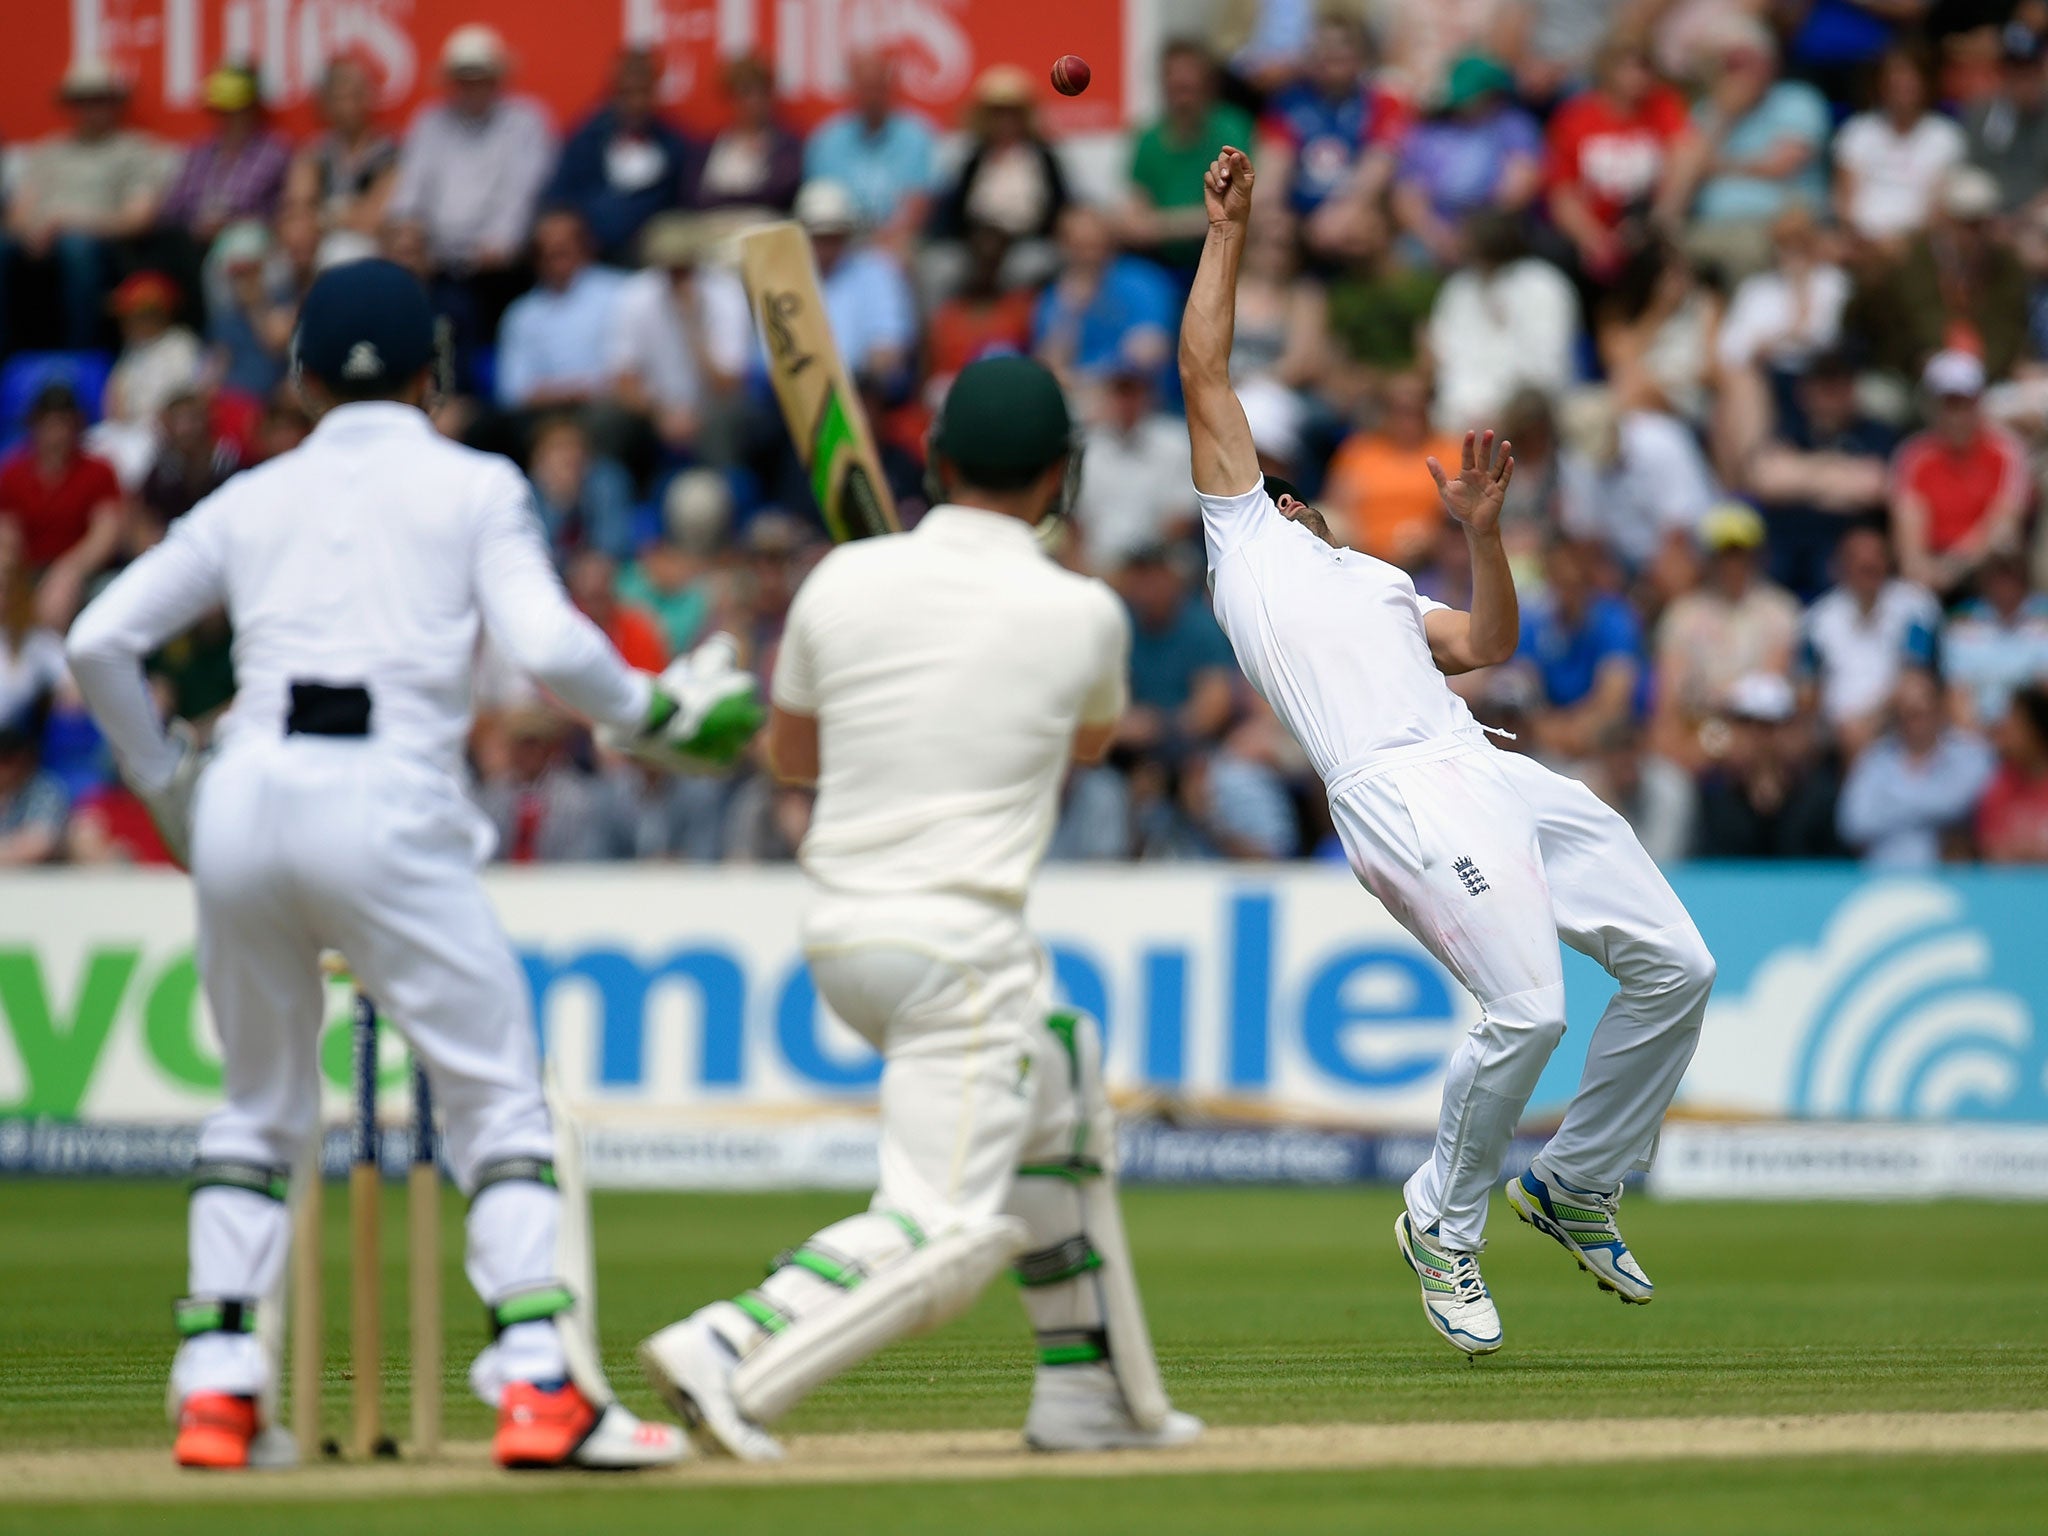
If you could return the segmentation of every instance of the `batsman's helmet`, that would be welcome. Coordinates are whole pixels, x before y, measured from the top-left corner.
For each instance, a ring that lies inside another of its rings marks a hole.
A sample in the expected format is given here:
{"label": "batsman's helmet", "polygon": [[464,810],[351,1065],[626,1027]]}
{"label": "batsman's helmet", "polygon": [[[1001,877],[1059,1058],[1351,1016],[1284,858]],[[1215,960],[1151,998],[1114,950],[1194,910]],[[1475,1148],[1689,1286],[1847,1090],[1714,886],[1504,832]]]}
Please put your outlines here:
{"label": "batsman's helmet", "polygon": [[966,483],[991,491],[1021,490],[1064,457],[1068,462],[1067,483],[1055,512],[1067,511],[1078,476],[1081,449],[1065,397],[1056,378],[1045,366],[1029,358],[1012,355],[983,358],[961,369],[948,392],[929,439],[932,460],[945,459]]}
{"label": "batsman's helmet", "polygon": [[436,360],[439,346],[436,321],[424,287],[412,273],[391,261],[371,258],[331,266],[316,278],[302,304],[293,344],[294,367],[346,395],[371,395],[400,388]]}

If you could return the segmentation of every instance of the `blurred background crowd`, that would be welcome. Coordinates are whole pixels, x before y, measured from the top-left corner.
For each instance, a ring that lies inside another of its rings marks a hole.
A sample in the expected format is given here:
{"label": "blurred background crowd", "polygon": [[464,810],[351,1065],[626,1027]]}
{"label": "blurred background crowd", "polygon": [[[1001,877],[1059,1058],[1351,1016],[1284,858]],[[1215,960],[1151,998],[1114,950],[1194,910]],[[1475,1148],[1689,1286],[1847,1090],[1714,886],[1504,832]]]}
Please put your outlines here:
{"label": "blurred background crowd", "polygon": [[[1110,764],[1070,779],[1052,852],[1059,858],[1283,858],[1333,853],[1321,786],[1237,670],[1209,611],[1173,361],[1179,310],[1203,236],[1202,171],[1223,142],[1252,149],[1260,181],[1232,363],[1262,457],[1319,503],[1340,539],[1410,570],[1422,592],[1460,605],[1468,576],[1424,465],[1476,424],[1504,430],[1519,458],[1506,525],[1523,592],[1524,642],[1514,663],[1457,680],[1480,718],[1617,805],[1658,858],[2048,861],[2048,542],[2035,511],[2048,451],[2048,0],[1225,0],[1204,34],[1169,40],[1158,55],[1160,116],[1129,134],[1113,187],[1085,186],[1038,122],[1039,73],[989,68],[963,122],[932,123],[901,100],[886,56],[852,59],[850,106],[804,136],[787,126],[759,61],[728,61],[723,130],[692,138],[663,115],[654,58],[627,50],[581,122],[552,123],[487,23],[458,29],[439,58],[440,97],[406,123],[381,120],[364,66],[339,58],[321,83],[322,132],[293,143],[272,125],[255,72],[230,59],[206,78],[211,135],[172,146],[126,125],[127,81],[86,59],[60,82],[65,131],[5,148],[0,268],[0,864],[163,858],[65,680],[61,634],[90,595],[226,477],[296,444],[311,429],[287,378],[296,301],[324,264],[382,252],[419,272],[447,323],[454,367],[440,429],[518,460],[573,598],[635,664],[651,668],[723,627],[766,676],[791,594],[827,546],[772,400],[730,246],[751,221],[795,215],[812,233],[834,334],[865,395],[906,522],[923,510],[921,437],[952,375],[978,355],[1025,350],[1059,371],[1087,425],[1082,491],[1059,558],[1110,581],[1133,618],[1132,705]],[[668,781],[601,758],[576,724],[486,653],[471,769],[503,859],[786,860],[809,806],[751,765],[728,779]],[[209,621],[153,661],[165,709],[203,725],[233,697],[231,635]]]}

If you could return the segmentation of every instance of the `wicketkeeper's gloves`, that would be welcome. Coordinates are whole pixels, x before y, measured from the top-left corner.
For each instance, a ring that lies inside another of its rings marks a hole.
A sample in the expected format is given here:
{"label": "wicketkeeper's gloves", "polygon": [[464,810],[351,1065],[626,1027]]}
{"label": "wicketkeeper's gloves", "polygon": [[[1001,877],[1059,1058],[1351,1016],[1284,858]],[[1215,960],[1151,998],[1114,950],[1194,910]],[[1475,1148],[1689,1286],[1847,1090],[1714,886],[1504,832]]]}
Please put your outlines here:
{"label": "wicketkeeper's gloves", "polygon": [[754,676],[738,666],[739,646],[730,634],[717,633],[674,662],[656,678],[648,719],[637,733],[607,726],[598,733],[601,745],[662,771],[708,773],[725,770],[735,762],[766,719]]}

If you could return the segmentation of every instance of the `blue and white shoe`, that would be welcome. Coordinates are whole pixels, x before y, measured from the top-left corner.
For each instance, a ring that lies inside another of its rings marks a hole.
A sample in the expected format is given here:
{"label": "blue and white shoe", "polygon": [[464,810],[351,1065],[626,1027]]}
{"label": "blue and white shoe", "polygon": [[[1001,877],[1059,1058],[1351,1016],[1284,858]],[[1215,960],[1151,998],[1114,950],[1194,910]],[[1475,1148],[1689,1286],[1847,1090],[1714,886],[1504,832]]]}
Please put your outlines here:
{"label": "blue and white shoe", "polygon": [[1655,1287],[1629,1250],[1617,1227],[1617,1210],[1622,1190],[1609,1194],[1578,1189],[1556,1178],[1539,1162],[1533,1162],[1528,1172],[1506,1184],[1506,1198],[1521,1219],[1561,1244],[1602,1288],[1630,1304],[1648,1304],[1653,1298]]}
{"label": "blue and white shoe", "polygon": [[1422,1305],[1430,1322],[1449,1343],[1470,1357],[1499,1350],[1502,1340],[1501,1322],[1478,1267],[1476,1252],[1444,1248],[1438,1242],[1436,1226],[1418,1232],[1405,1209],[1396,1220],[1394,1232],[1398,1251],[1420,1281]]}

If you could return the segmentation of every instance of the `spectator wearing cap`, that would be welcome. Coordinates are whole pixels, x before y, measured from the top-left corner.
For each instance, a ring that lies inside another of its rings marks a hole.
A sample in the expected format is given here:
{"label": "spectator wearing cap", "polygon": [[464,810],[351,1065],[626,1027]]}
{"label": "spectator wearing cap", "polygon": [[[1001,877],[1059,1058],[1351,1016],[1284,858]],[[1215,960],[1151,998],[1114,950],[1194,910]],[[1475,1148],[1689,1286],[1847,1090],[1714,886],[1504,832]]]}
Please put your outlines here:
{"label": "spectator wearing cap", "polygon": [[674,456],[730,457],[730,405],[751,360],[753,325],[743,286],[733,269],[711,262],[713,234],[697,216],[672,212],[656,215],[641,232],[640,251],[643,269],[628,276],[617,294],[603,356],[610,395],[619,405],[648,419],[665,451]]}
{"label": "spectator wearing cap", "polygon": [[1868,342],[1872,363],[1907,380],[1915,379],[1936,351],[1960,347],[1978,354],[1990,379],[2007,378],[2026,345],[2026,326],[2014,319],[2025,314],[2030,283],[2023,262],[1995,230],[1998,192],[1991,177],[1971,166],[1958,166],[1944,179],[1937,214],[1926,229],[1910,239],[1897,259],[1867,270],[1860,277],[1847,319],[1847,328]]}
{"label": "spectator wearing cap", "polygon": [[1153,369],[1140,362],[1122,362],[1112,368],[1086,431],[1080,483],[1072,513],[1087,567],[1098,572],[1116,571],[1141,551],[1167,546],[1190,533],[1199,515],[1192,489],[1189,440],[1184,421],[1157,409]]}
{"label": "spectator wearing cap", "polygon": [[1688,243],[1693,255],[1716,261],[1738,279],[1768,264],[1770,223],[1788,204],[1801,204],[1816,212],[1826,209],[1828,188],[1824,156],[1833,123],[1826,99],[1808,83],[1779,77],[1776,43],[1766,26],[1751,17],[1732,12],[1720,25],[1712,51],[1711,86],[1695,110],[1696,135],[1683,174],[1697,188]]}
{"label": "spectator wearing cap", "polygon": [[1708,561],[1702,585],[1676,598],[1663,613],[1655,637],[1655,709],[1652,739],[1658,751],[1696,769],[1709,755],[1700,728],[1712,720],[1735,680],[1753,672],[1789,677],[1797,649],[1801,618],[1798,602],[1763,575],[1764,523],[1754,510],[1740,502],[1725,502],[1714,507],[1700,523],[1698,539]]}
{"label": "spectator wearing cap", "polygon": [[975,82],[963,163],[934,206],[931,234],[942,240],[963,241],[970,226],[983,225],[999,229],[1021,248],[1049,240],[1070,198],[1066,178],[1058,154],[1039,128],[1036,112],[1037,92],[1030,75],[1016,65],[996,65],[984,71]]}
{"label": "spectator wearing cap", "polygon": [[1901,674],[1890,702],[1890,730],[1855,760],[1844,783],[1837,819],[1841,838],[1871,866],[1898,869],[1928,868],[1947,857],[1967,854],[1969,822],[1992,777],[1996,760],[1982,736],[1946,722],[1938,682],[1926,669],[1912,668]]}
{"label": "spectator wearing cap", "polygon": [[536,285],[506,308],[500,332],[496,378],[497,401],[506,409],[523,411],[585,405],[603,393],[606,380],[605,358],[625,277],[619,271],[594,263],[590,234],[580,213],[568,206],[544,211],[534,227],[533,247]]}
{"label": "spectator wearing cap", "polygon": [[1325,267],[1350,261],[1385,243],[1386,230],[1377,210],[1393,171],[1398,144],[1410,125],[1410,112],[1400,100],[1370,81],[1371,42],[1361,23],[1353,17],[1328,12],[1318,20],[1304,76],[1271,96],[1260,130],[1264,154],[1260,169],[1272,186],[1264,195],[1299,221],[1304,245],[1313,263]]}
{"label": "spectator wearing cap", "polygon": [[1921,381],[1930,406],[1931,426],[1902,443],[1894,460],[1890,506],[1892,533],[1903,574],[1945,596],[1962,588],[1977,565],[1994,549],[2017,547],[2033,496],[2024,447],[2016,437],[1986,416],[1980,405],[1985,381],[1983,364],[1967,352],[1941,351],[1928,362]]}
{"label": "spectator wearing cap", "polygon": [[1882,532],[1866,525],[1846,532],[1835,552],[1836,585],[1820,597],[1806,613],[1804,623],[1804,665],[1817,693],[1820,720],[1845,758],[1852,758],[1876,737],[1900,672],[1909,661],[1931,662],[1941,622],[1940,606],[1925,588],[1892,575],[1889,543]]}
{"label": "spectator wearing cap", "polygon": [[2015,696],[1995,735],[2000,764],[1977,809],[1975,830],[1979,856],[1991,863],[2048,864],[2048,682],[2037,681]]}
{"label": "spectator wearing cap", "polygon": [[122,347],[107,382],[103,418],[88,435],[89,444],[112,463],[127,488],[139,485],[154,459],[160,414],[168,401],[203,384],[204,351],[196,334],[173,320],[179,305],[178,286],[160,272],[146,271],[131,275],[118,286],[109,302],[121,331]]}
{"label": "spectator wearing cap", "polygon": [[1491,55],[1476,52],[1464,54],[1453,63],[1438,112],[1408,131],[1399,148],[1391,202],[1398,226],[1429,261],[1448,268],[1457,266],[1465,255],[1459,233],[1468,217],[1486,208],[1518,216],[1533,203],[1543,184],[1543,138],[1534,120],[1510,99],[1514,77]]}
{"label": "spectator wearing cap", "polygon": [[1429,385],[1421,373],[1407,372],[1389,376],[1382,385],[1368,417],[1339,445],[1330,463],[1321,505],[1340,541],[1413,573],[1433,550],[1444,515],[1440,496],[1425,462],[1431,455],[1447,466],[1457,460],[1458,440],[1432,429]]}
{"label": "spectator wearing cap", "polygon": [[1878,63],[1871,107],[1850,118],[1838,131],[1833,145],[1836,217],[1856,236],[1878,247],[1895,246],[1926,225],[1948,171],[1964,161],[1968,149],[1963,130],[1951,119],[1933,110],[1931,66],[1923,48],[1902,44],[1888,49]]}
{"label": "spectator wearing cap", "polygon": [[1676,172],[1694,132],[1682,96],[1656,77],[1640,41],[1616,35],[1603,44],[1595,57],[1592,86],[1563,103],[1548,125],[1548,211],[1553,224],[1569,243],[1579,272],[1597,283],[1613,281],[1644,242],[1644,217],[1653,211],[1675,213],[1683,190]]}
{"label": "spectator wearing cap", "polygon": [[856,239],[860,216],[853,196],[844,186],[832,181],[808,181],[796,199],[795,215],[810,236],[821,276],[821,295],[833,336],[851,373],[880,380],[891,391],[903,383],[914,356],[919,329],[916,297],[898,261],[884,247]]}
{"label": "spectator wearing cap", "polygon": [[698,149],[657,110],[662,63],[652,49],[642,46],[623,49],[614,65],[610,98],[567,136],[543,203],[576,209],[589,230],[599,259],[614,264],[630,260],[641,232],[651,218],[678,205],[685,173],[698,159]]}
{"label": "spectator wearing cap", "polygon": [[521,286],[519,269],[537,202],[556,161],[555,137],[544,110],[530,99],[508,94],[504,88],[510,62],[502,37],[485,24],[458,26],[445,43],[439,64],[446,92],[441,100],[419,111],[405,137],[387,213],[392,220],[420,222],[434,271],[468,287],[477,309],[476,327],[482,336],[492,334],[505,305]]}
{"label": "spectator wearing cap", "polygon": [[208,368],[223,390],[257,399],[267,398],[286,377],[290,339],[301,291],[291,277],[289,262],[278,260],[270,230],[256,221],[240,221],[224,230],[207,258],[203,286],[206,297]]}
{"label": "spectator wearing cap", "polygon": [[1436,422],[1444,431],[1456,433],[1493,420],[1510,397],[1523,388],[1533,388],[1554,397],[1562,393],[1577,375],[1576,349],[1581,330],[1580,301],[1570,281],[1554,265],[1531,253],[1516,222],[1505,214],[1486,212],[1468,221],[1463,241],[1469,260],[1438,289],[1424,331],[1425,345],[1436,371]]}
{"label": "spectator wearing cap", "polygon": [[1773,425],[1747,457],[1741,484],[1763,511],[1768,527],[1772,578],[1806,601],[1824,588],[1836,546],[1845,530],[1864,524],[1880,524],[1887,518],[1891,459],[1899,438],[1895,429],[1864,412],[1858,401],[1855,372],[1846,354],[1833,350],[1816,357],[1791,386],[1792,409],[1775,412]]}
{"label": "spectator wearing cap", "polygon": [[1767,672],[1742,675],[1728,690],[1720,715],[1724,748],[1702,781],[1693,856],[1708,859],[1778,860],[1839,858],[1844,851],[1836,831],[1839,780],[1814,751],[1811,731],[1798,714],[1793,688],[1781,674]]}
{"label": "spectator wearing cap", "polygon": [[1163,399],[1177,398],[1177,380],[1169,382],[1173,341],[1178,329],[1178,300],[1170,279],[1149,262],[1117,251],[1112,223],[1102,209],[1075,203],[1062,217],[1058,231],[1060,273],[1041,295],[1034,322],[1034,346],[1038,356],[1071,387],[1080,377],[1125,364],[1150,365]]}
{"label": "spectator wearing cap", "polygon": [[2020,213],[2036,204],[2048,190],[2048,52],[2039,33],[2023,24],[2008,24],[2001,36],[2002,62],[1996,89],[1966,110],[1963,120],[1969,164],[1989,175],[1997,189],[1999,211],[2007,216]]}
{"label": "spectator wearing cap", "polygon": [[1572,536],[1601,543],[1632,572],[1648,568],[1668,543],[1689,542],[1714,503],[1716,487],[1691,428],[1667,412],[1622,408],[1608,390],[1585,390],[1566,398],[1560,413],[1561,447],[1558,456],[1558,514],[1561,527]]}
{"label": "spectator wearing cap", "polygon": [[1162,116],[1139,131],[1132,145],[1126,192],[1116,217],[1123,242],[1177,272],[1190,273],[1196,265],[1207,226],[1203,187],[1208,167],[1224,144],[1250,149],[1255,134],[1252,119],[1241,107],[1218,100],[1216,61],[1206,44],[1196,38],[1170,40],[1159,57]]}
{"label": "spectator wearing cap", "polygon": [[286,183],[287,204],[315,209],[325,227],[374,238],[383,223],[398,164],[399,146],[376,122],[376,82],[365,59],[346,53],[330,61],[321,77],[314,101],[323,126],[295,155]]}
{"label": "spectator wearing cap", "polygon": [[792,206],[803,179],[803,142],[778,116],[770,70],[758,57],[744,56],[726,63],[722,81],[732,117],[685,174],[684,204],[695,210],[726,208],[786,211]]}
{"label": "spectator wearing cap", "polygon": [[1544,550],[1543,587],[1523,604],[1519,656],[1535,670],[1542,686],[1543,702],[1533,721],[1536,748],[1547,757],[1570,762],[1592,758],[1613,738],[1616,728],[1635,719],[1644,690],[1646,662],[1640,625],[1627,600],[1594,585],[1601,563],[1597,550],[1569,538],[1556,538]]}
{"label": "spectator wearing cap", "polygon": [[0,350],[5,350],[10,333],[9,284],[21,265],[53,268],[57,282],[60,323],[56,343],[76,350],[97,346],[104,323],[104,300],[119,247],[155,226],[169,156],[161,144],[123,126],[130,87],[103,62],[87,59],[74,64],[64,76],[57,95],[69,128],[20,148],[7,199],[4,233],[0,233]]}
{"label": "spectator wearing cap", "polygon": [[1941,663],[1951,689],[1952,711],[1959,720],[1987,727],[2002,717],[2012,698],[2029,683],[2048,678],[2048,594],[2031,591],[2025,557],[2017,550],[1994,551],[1975,573],[1974,594],[1948,621],[1941,636]]}
{"label": "spectator wearing cap", "polygon": [[634,553],[632,482],[621,465],[594,450],[589,432],[572,411],[546,415],[535,425],[528,460],[535,512],[557,565],[566,567],[579,552],[594,549],[619,562]]}
{"label": "spectator wearing cap", "polygon": [[84,449],[84,416],[78,399],[68,382],[45,382],[32,401],[27,414],[28,438],[0,460],[0,523],[13,523],[20,532],[22,561],[32,572],[48,566],[81,542],[96,522],[119,518],[123,493],[113,466]]}
{"label": "spectator wearing cap", "polygon": [[204,103],[216,126],[213,135],[190,150],[162,203],[159,220],[188,234],[203,250],[230,223],[243,219],[267,220],[276,212],[292,158],[284,139],[269,127],[256,71],[248,64],[224,64],[208,75],[203,90]]}
{"label": "spectator wearing cap", "polygon": [[851,107],[819,124],[805,145],[804,174],[807,181],[828,181],[844,188],[850,194],[859,223],[883,246],[903,250],[926,225],[937,183],[937,137],[926,118],[898,103],[894,63],[884,52],[858,52],[847,63]]}
{"label": "spectator wearing cap", "polygon": [[0,724],[0,868],[19,868],[48,863],[60,855],[70,800],[60,780],[41,767],[36,739],[28,730]]}

